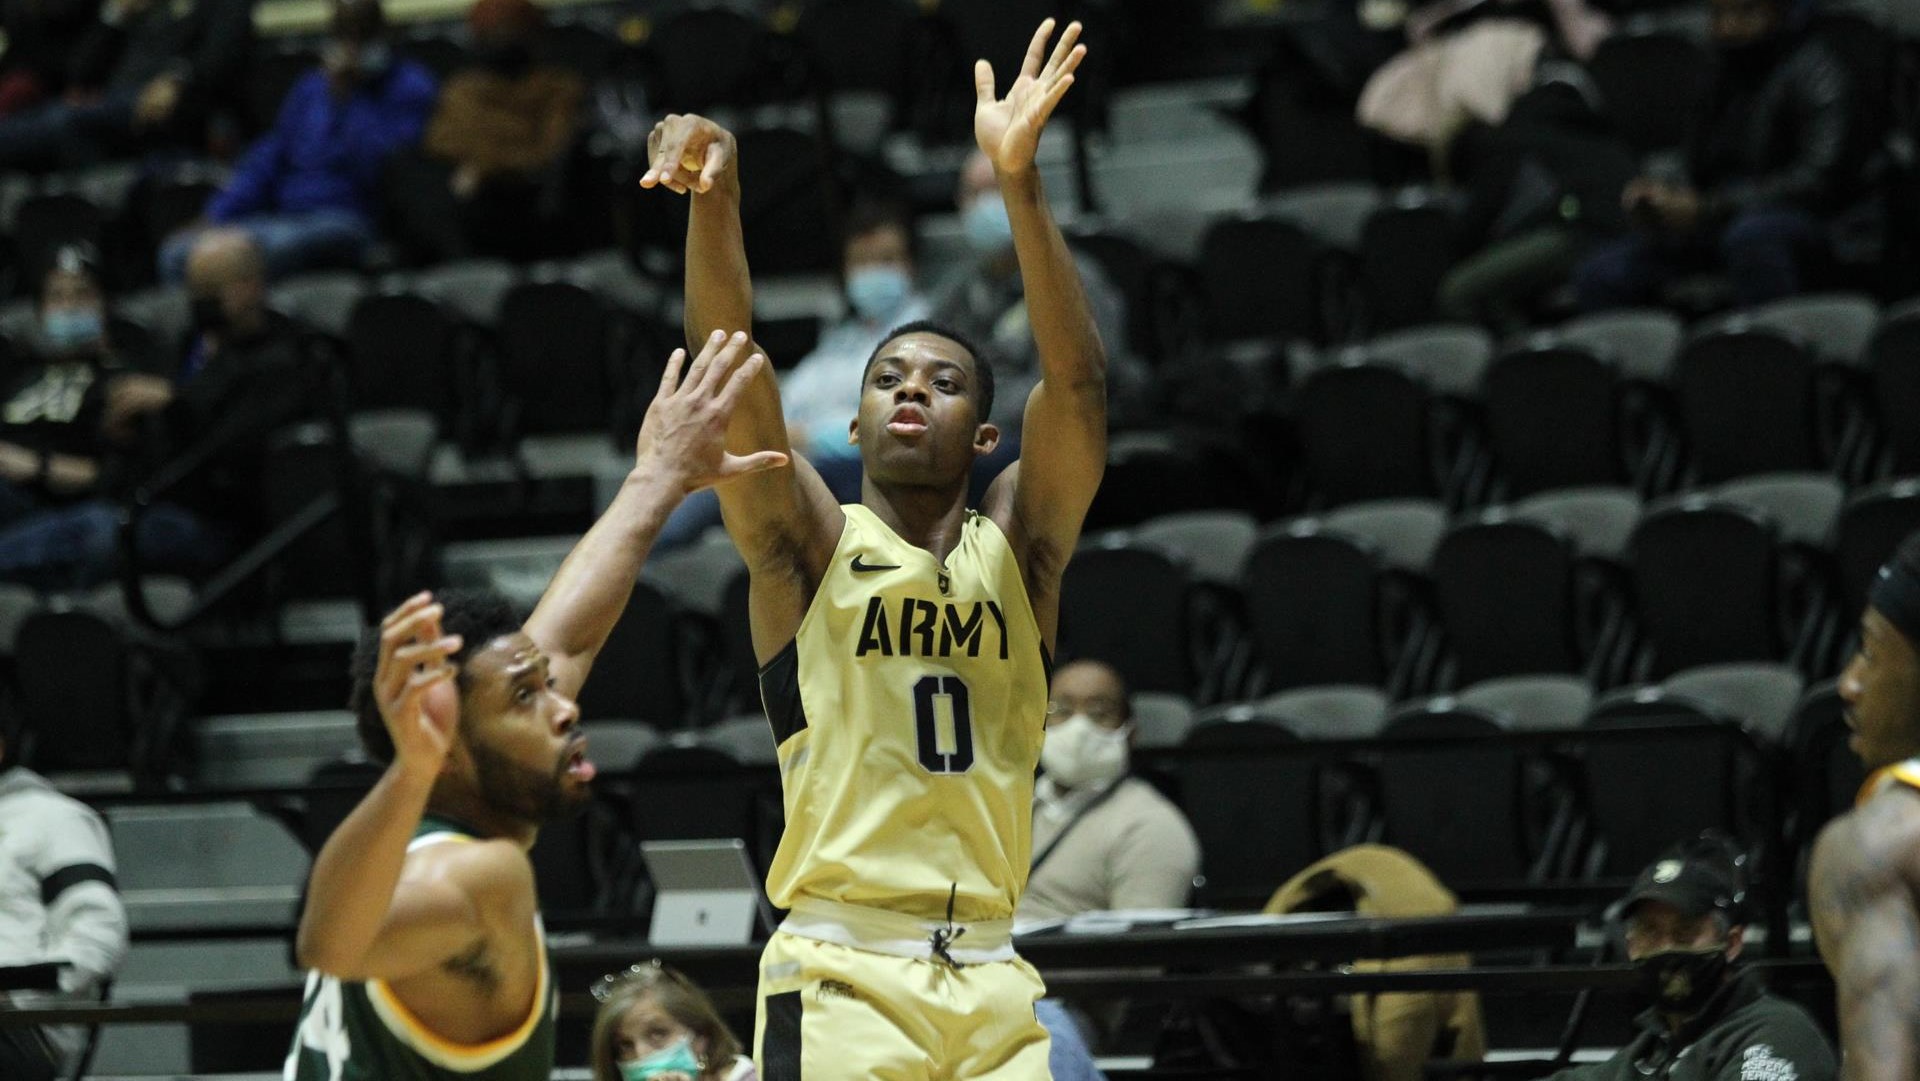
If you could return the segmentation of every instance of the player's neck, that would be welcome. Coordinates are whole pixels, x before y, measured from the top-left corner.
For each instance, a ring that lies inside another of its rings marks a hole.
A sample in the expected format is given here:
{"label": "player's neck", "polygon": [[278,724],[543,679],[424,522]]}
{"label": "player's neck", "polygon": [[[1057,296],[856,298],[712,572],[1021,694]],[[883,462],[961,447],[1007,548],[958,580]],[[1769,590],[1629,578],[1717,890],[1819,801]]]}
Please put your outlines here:
{"label": "player's neck", "polygon": [[537,838],[537,825],[515,816],[505,814],[487,805],[473,793],[446,790],[444,785],[433,791],[426,811],[428,815],[452,820],[471,830],[482,839],[500,838],[512,840],[524,849],[530,849]]}
{"label": "player's neck", "polygon": [[863,481],[862,503],[903,540],[931,553],[943,562],[958,543],[966,517],[966,484],[964,480],[951,491],[929,487],[888,485],[874,480],[870,476]]}

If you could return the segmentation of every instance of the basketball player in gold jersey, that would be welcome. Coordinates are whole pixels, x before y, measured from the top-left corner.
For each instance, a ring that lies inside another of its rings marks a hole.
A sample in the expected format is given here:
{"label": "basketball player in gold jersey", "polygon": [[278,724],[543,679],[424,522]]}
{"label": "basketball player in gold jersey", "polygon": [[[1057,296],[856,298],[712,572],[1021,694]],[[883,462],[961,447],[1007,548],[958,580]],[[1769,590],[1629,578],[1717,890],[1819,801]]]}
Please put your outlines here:
{"label": "basketball player in gold jersey", "polygon": [[1853,811],[1830,823],[1816,843],[1810,874],[1810,905],[1818,947],[1837,984],[1843,1081],[1908,1081],[1920,1075],[1920,533],[1908,538],[1878,575],[1863,617],[1860,647],[1838,685],[1853,733],[1850,744],[1871,773]]}
{"label": "basketball player in gold jersey", "polygon": [[[778,741],[788,824],[767,883],[774,902],[793,913],[762,956],[755,1056],[766,1081],[872,1078],[1046,1078],[1048,1041],[1032,1010],[1043,984],[1011,948],[1011,920],[1029,870],[1032,785],[1045,722],[1048,654],[1055,636],[1061,576],[1103,472],[1106,446],[1105,359],[1073,260],[1046,202],[1034,159],[1039,136],[1084,55],[1074,23],[1050,52],[1051,19],[1036,32],[1020,74],[1002,99],[986,61],[977,63],[976,140],[995,166],[1013,234],[1043,376],[1026,405],[1021,458],[993,483],[977,513],[966,506],[970,468],[1000,437],[988,418],[994,381],[988,357],[956,335],[922,323],[895,330],[868,362],[849,435],[865,465],[861,503],[841,507],[804,459],[720,490],[725,522],[750,568],[752,630],[765,704]],[[691,338],[747,326],[752,314],[732,135],[701,117],[671,117],[654,131],[647,185],[691,194],[685,330]],[[772,374],[758,379],[734,416],[728,448],[738,454],[790,449]]]}

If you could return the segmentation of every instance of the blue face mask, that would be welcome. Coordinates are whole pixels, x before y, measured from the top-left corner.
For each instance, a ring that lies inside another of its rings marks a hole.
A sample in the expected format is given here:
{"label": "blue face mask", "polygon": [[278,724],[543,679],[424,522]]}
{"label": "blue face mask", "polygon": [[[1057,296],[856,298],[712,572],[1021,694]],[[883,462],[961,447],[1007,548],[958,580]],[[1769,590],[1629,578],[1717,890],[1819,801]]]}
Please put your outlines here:
{"label": "blue face mask", "polygon": [[848,275],[846,287],[848,297],[855,311],[864,319],[871,322],[884,321],[898,311],[906,302],[912,290],[912,282],[907,272],[897,265],[880,264],[860,267]]}
{"label": "blue face mask", "polygon": [[987,193],[976,199],[964,213],[963,224],[968,245],[977,253],[983,255],[996,255],[1006,250],[1013,242],[1011,222],[1003,200],[997,194]]}
{"label": "blue face mask", "polygon": [[59,309],[46,312],[42,317],[41,331],[48,344],[58,351],[73,351],[96,343],[104,337],[104,320],[100,311],[88,309]]}
{"label": "blue face mask", "polygon": [[624,1081],[647,1081],[663,1073],[683,1073],[690,1077],[698,1077],[702,1068],[700,1061],[694,1054],[690,1040],[684,1038],[674,1044],[644,1057],[619,1064]]}

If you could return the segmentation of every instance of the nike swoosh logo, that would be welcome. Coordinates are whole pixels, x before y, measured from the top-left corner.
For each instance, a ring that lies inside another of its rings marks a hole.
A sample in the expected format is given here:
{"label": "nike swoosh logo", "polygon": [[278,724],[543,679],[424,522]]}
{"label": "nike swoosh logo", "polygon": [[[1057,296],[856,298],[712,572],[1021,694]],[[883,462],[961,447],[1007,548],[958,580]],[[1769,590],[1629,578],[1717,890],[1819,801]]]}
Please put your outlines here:
{"label": "nike swoosh logo", "polygon": [[864,563],[861,555],[856,554],[853,558],[851,564],[852,572],[861,573],[900,569],[900,565],[874,565]]}

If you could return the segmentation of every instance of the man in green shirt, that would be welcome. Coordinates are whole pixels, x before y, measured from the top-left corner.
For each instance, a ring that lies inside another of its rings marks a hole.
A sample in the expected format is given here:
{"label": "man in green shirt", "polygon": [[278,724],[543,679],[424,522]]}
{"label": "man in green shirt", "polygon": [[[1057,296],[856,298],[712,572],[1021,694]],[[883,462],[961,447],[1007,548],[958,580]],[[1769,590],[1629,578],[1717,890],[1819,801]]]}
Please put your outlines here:
{"label": "man in green shirt", "polygon": [[390,614],[356,659],[354,701],[362,741],[389,767],[373,789],[331,837],[316,859],[296,945],[300,963],[310,969],[302,1014],[284,1075],[291,1081],[385,1081],[460,1078],[494,1081],[545,1081],[552,1074],[554,1005],[529,851],[542,822],[584,805],[592,777],[575,698],[630,595],[642,564],[666,516],[689,491],[786,462],[785,454],[728,455],[723,442],[733,407],[764,364],[742,335],[715,335],[691,364],[676,350],[641,430],[636,464],[610,508],[572,551],[524,625],[499,598],[413,597]]}

